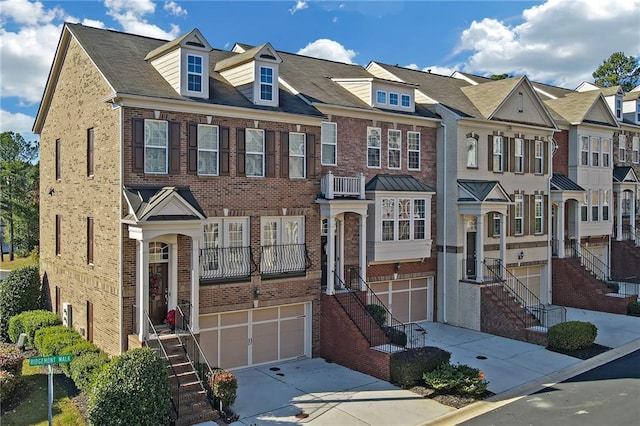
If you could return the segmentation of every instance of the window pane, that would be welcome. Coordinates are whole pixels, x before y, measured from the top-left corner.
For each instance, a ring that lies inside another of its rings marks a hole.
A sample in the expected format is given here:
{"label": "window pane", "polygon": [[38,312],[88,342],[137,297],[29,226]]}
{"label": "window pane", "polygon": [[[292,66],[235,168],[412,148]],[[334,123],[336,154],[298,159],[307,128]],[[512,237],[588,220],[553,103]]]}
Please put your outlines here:
{"label": "window pane", "polygon": [[209,149],[214,150],[218,149],[218,129],[216,126],[200,125],[198,127],[198,145],[199,149]]}
{"label": "window pane", "polygon": [[329,145],[323,144],[322,149],[322,163],[325,164],[336,164],[336,150],[335,145]]}
{"label": "window pane", "polygon": [[289,138],[289,155],[305,155],[305,135],[298,133],[290,133]]}
{"label": "window pane", "polygon": [[198,174],[209,175],[217,175],[217,153],[213,151],[199,151],[198,166]]}
{"label": "window pane", "polygon": [[304,158],[298,157],[289,157],[289,176],[293,178],[301,178],[305,177],[305,163]]}
{"label": "window pane", "polygon": [[145,172],[150,173],[166,173],[167,167],[166,148],[145,148]]}
{"label": "window pane", "polygon": [[474,138],[468,138],[467,141],[467,167],[477,167],[477,140]]}

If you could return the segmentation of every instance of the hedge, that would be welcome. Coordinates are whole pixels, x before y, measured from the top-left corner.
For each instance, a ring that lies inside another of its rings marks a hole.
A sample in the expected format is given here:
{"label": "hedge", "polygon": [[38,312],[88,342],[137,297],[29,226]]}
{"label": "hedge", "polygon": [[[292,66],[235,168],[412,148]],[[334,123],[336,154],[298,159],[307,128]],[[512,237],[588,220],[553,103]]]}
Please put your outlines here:
{"label": "hedge", "polygon": [[90,387],[93,381],[101,372],[104,367],[108,364],[109,360],[108,356],[102,352],[86,352],[76,357],[73,358],[70,364],[71,377],[78,389],[86,392],[90,390]]}
{"label": "hedge", "polygon": [[59,325],[40,329],[35,333],[34,342],[35,349],[43,356],[47,356],[58,355],[65,348],[83,340],[83,338],[74,330],[66,326]]}
{"label": "hedge", "polygon": [[0,339],[5,342],[8,341],[8,327],[10,318],[25,311],[38,309],[42,308],[41,295],[41,284],[37,265],[28,265],[16,269],[10,272],[0,283]]}
{"label": "hedge", "polygon": [[451,353],[445,350],[435,347],[422,347],[409,349],[391,354],[390,363],[390,370],[391,382],[406,388],[416,385],[422,380],[424,373],[429,372],[444,364],[448,363],[450,359]]}
{"label": "hedge", "polygon": [[27,335],[27,339],[24,345],[33,345],[34,341],[35,333],[38,329],[62,324],[61,318],[55,313],[44,310],[34,310],[30,311],[26,311],[12,317],[9,322],[8,334],[10,339],[13,343],[17,343],[18,340],[21,333],[25,333]]}
{"label": "hedge", "polygon": [[[97,346],[90,342],[85,340],[81,340],[63,348],[59,351],[59,355],[72,355],[74,359],[86,353],[99,353],[102,351]],[[60,365],[64,374],[70,377],[71,375],[71,367],[69,363]]]}
{"label": "hedge", "polygon": [[6,371],[18,376],[21,374],[22,362],[24,358],[23,352],[14,346],[10,345],[3,345],[0,349],[0,371]]}
{"label": "hedge", "polygon": [[551,348],[568,351],[572,351],[582,349],[591,346],[594,342],[597,335],[597,328],[593,323],[578,321],[570,321],[557,324],[549,328],[547,333],[548,341],[548,346]]}

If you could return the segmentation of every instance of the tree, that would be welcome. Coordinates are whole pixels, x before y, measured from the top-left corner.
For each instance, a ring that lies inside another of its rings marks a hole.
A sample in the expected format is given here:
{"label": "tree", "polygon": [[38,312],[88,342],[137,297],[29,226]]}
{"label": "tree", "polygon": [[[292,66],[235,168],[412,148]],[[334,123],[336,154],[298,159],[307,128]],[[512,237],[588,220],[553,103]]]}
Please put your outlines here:
{"label": "tree", "polygon": [[[27,142],[19,133],[9,132],[1,132],[0,137],[0,189],[0,218],[8,227],[10,261],[14,259],[14,252],[16,245],[16,227],[19,227],[21,235],[27,235],[37,233],[38,223],[38,195],[37,197],[39,168],[31,163],[38,157],[38,142]],[[28,246],[33,243],[34,238],[23,238],[27,245],[24,249],[27,253],[32,247]],[[6,229],[2,236],[6,241],[7,233]]]}
{"label": "tree", "polygon": [[593,74],[595,84],[602,87],[608,87],[620,85],[625,92],[629,91],[640,84],[640,65],[637,58],[631,56],[627,56],[622,52],[615,52],[598,67]]}
{"label": "tree", "polygon": [[506,73],[502,73],[504,74],[492,74],[490,77],[490,79],[495,80],[500,80],[510,78],[512,77],[508,74]]}

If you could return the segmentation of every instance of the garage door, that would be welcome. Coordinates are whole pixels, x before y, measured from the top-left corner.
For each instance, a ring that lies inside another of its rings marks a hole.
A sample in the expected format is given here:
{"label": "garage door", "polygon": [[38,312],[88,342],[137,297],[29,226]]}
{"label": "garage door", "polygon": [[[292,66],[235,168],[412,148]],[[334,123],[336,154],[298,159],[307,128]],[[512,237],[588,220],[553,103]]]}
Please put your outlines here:
{"label": "garage door", "polygon": [[400,280],[370,283],[370,287],[390,311],[395,319],[404,323],[410,322],[431,321],[433,317],[433,277],[423,277],[406,280]]}
{"label": "garage door", "polygon": [[229,369],[243,367],[306,356],[310,356],[310,338],[309,334],[310,305],[305,304],[290,305],[225,313],[205,315],[200,315],[200,344],[207,359],[211,365]]}
{"label": "garage door", "polygon": [[[532,266],[526,267],[514,268],[510,271],[519,281],[523,283],[526,288],[538,298],[541,299],[541,272],[542,270],[540,266]],[[525,295],[521,296],[526,299],[528,297]]]}

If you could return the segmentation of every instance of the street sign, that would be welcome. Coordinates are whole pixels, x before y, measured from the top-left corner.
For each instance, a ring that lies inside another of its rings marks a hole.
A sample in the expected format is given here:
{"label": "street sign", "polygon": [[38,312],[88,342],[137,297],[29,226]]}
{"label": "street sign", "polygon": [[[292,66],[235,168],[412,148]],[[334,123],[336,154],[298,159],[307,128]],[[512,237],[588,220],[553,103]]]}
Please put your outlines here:
{"label": "street sign", "polygon": [[67,355],[60,355],[41,357],[35,357],[29,358],[29,366],[38,366],[56,364],[66,363],[70,363],[74,355],[69,354]]}

